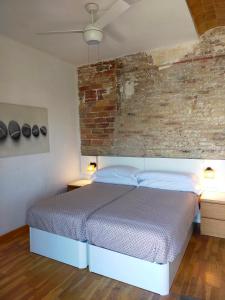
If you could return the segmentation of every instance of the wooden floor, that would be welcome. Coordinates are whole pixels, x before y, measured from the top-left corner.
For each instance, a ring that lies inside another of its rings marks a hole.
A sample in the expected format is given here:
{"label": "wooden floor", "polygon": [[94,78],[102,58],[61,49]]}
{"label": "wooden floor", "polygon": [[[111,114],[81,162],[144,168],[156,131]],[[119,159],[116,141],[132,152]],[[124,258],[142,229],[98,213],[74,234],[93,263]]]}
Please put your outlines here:
{"label": "wooden floor", "polygon": [[70,266],[36,255],[29,252],[29,239],[27,233],[20,233],[11,241],[5,241],[0,243],[0,299],[9,300],[30,299],[39,300],[43,299],[50,300],[55,300],[59,299],[68,300],[78,299],[89,300],[151,300],[187,300],[185,296],[189,296],[195,299],[208,300],[225,300],[225,239],[202,236],[196,231],[191,240],[171,290],[170,296],[164,297],[124,284],[114,280],[91,273],[86,270],[79,270]]}

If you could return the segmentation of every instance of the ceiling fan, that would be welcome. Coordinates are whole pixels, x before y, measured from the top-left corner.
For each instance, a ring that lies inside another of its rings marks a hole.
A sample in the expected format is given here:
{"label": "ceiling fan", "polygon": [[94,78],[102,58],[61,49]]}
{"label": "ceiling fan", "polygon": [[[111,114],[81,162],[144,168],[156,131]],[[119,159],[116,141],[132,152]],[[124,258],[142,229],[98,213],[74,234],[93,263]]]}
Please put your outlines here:
{"label": "ceiling fan", "polygon": [[103,38],[103,31],[105,27],[111,23],[118,17],[130,8],[130,4],[123,0],[117,0],[100,18],[96,20],[96,16],[99,10],[100,9],[98,4],[93,2],[91,3],[87,3],[85,6],[86,11],[90,14],[91,18],[91,23],[87,25],[86,25],[84,29],[60,31],[50,31],[39,33],[37,33],[43,35],[62,34],[72,34],[74,33],[83,34],[84,41],[89,45],[95,45],[100,44]]}

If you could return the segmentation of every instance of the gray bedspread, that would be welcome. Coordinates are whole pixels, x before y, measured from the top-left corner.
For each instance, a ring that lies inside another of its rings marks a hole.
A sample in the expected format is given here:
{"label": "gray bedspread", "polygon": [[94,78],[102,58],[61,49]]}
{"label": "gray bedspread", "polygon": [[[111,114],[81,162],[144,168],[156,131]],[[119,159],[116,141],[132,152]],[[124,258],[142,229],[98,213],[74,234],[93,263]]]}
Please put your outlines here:
{"label": "gray bedspread", "polygon": [[162,263],[172,262],[181,251],[196,212],[197,202],[197,197],[194,193],[153,189],[142,187],[133,190],[124,196],[95,212],[87,221],[87,235],[89,243],[104,248],[151,262]]}
{"label": "gray bedspread", "polygon": [[88,217],[98,209],[130,191],[136,187],[131,186],[100,183],[93,183],[84,187],[47,199],[36,204],[27,211],[27,224],[32,227],[49,232],[68,237],[75,240],[84,241],[86,240],[86,221]]}

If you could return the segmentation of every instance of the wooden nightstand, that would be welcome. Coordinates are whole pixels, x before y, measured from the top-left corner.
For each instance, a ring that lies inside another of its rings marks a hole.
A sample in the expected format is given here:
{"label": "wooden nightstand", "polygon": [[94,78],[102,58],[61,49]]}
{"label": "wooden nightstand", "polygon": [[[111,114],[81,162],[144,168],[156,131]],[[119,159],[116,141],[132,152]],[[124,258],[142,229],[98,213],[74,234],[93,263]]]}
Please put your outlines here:
{"label": "wooden nightstand", "polygon": [[208,193],[203,193],[201,197],[201,234],[206,235],[214,236],[216,237],[225,238],[225,193],[211,192],[206,192]]}
{"label": "wooden nightstand", "polygon": [[81,180],[76,180],[72,182],[70,182],[67,186],[67,191],[71,191],[78,188],[82,187],[91,183],[93,181],[86,179],[79,179]]}

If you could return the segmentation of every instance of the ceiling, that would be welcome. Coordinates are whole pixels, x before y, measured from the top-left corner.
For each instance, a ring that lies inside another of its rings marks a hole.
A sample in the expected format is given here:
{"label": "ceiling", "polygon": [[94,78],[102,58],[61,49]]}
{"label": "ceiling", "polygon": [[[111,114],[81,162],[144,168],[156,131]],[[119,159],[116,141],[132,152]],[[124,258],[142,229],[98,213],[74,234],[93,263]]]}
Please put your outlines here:
{"label": "ceiling", "polygon": [[[37,32],[52,30],[83,29],[84,25],[89,22],[89,16],[84,9],[84,4],[91,1],[79,0],[0,0],[0,33],[21,42],[51,54],[76,65],[79,65],[88,63],[88,47],[83,40],[82,35],[76,34],[69,34],[45,36],[36,35]],[[196,40],[198,37],[190,14],[185,0],[126,0],[133,5],[111,24],[104,29],[110,34],[106,34],[102,43],[99,48],[99,57],[97,48],[95,46],[89,48],[89,62],[96,61],[97,58],[106,59],[155,48],[171,46],[178,43]],[[116,1],[114,0],[95,0],[100,6],[102,10],[100,14]],[[116,35],[117,39],[113,39]]]}

